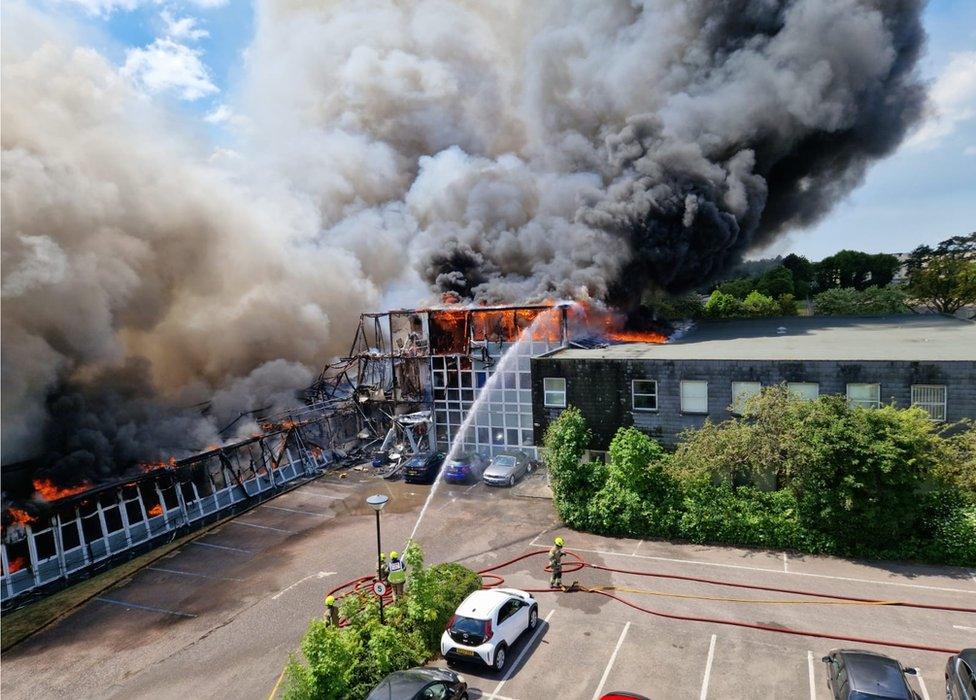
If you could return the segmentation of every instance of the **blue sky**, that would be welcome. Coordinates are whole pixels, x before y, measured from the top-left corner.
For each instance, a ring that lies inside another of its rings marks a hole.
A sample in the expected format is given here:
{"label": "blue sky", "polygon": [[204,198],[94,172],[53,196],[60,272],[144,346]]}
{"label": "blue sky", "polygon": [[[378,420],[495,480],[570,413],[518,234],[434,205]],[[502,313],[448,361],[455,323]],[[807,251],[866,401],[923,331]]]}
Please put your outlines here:
{"label": "blue sky", "polygon": [[[873,251],[906,252],[921,243],[929,243],[976,230],[976,3],[971,0],[931,0],[924,17],[929,37],[921,72],[932,83],[935,112],[929,122],[895,154],[871,167],[864,183],[815,227],[787,235],[765,251],[757,251],[754,256],[794,252],[818,259],[845,247]],[[249,45],[254,29],[254,9],[251,0],[53,0],[52,11],[68,13],[89,29],[96,47],[149,92],[200,123],[216,146],[233,143],[233,95],[243,69],[242,51]]]}

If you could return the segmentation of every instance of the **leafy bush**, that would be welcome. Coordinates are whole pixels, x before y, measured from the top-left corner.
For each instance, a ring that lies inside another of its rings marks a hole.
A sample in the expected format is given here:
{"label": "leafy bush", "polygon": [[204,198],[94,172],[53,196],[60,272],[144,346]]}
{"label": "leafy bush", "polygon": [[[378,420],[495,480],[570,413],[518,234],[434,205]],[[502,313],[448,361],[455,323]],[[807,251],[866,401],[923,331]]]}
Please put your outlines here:
{"label": "leafy bush", "polygon": [[458,605],[467,595],[481,587],[481,579],[476,573],[458,564],[448,563],[424,567],[420,545],[410,542],[404,554],[408,567],[407,594],[398,602],[385,607],[386,625],[380,624],[378,601],[372,594],[352,594],[340,599],[341,614],[349,623],[346,627],[336,628],[319,619],[312,620],[299,646],[305,662],[292,656],[285,670],[284,698],[296,699],[335,699],[364,696],[388,673],[422,664],[437,653],[441,634]]}
{"label": "leafy bush", "polygon": [[589,433],[579,412],[572,409],[553,425],[548,436],[558,449],[546,452],[551,470],[558,512],[569,526],[602,534],[641,537],[676,537],[693,541],[772,547],[864,557],[917,559],[940,563],[976,564],[976,498],[973,494],[976,432],[971,429],[948,438],[940,434],[922,409],[867,409],[850,406],[842,397],[824,396],[809,402],[792,397],[785,387],[771,387],[747,402],[741,418],[688,431],[672,456],[635,428],[621,428],[612,442],[607,466],[580,464]]}
{"label": "leafy bush", "polygon": [[862,291],[849,287],[828,289],[814,296],[815,313],[822,315],[882,315],[904,313],[909,311],[906,292],[896,287],[869,287]]}

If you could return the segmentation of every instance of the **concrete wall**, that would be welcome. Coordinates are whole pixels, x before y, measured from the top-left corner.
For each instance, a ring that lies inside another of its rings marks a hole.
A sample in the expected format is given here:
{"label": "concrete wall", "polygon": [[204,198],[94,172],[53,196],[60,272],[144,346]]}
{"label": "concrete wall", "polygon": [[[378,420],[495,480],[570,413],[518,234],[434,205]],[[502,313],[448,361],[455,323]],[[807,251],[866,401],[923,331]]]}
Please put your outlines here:
{"label": "concrete wall", "polygon": [[[594,434],[592,450],[606,450],[616,430],[622,426],[636,426],[665,445],[674,445],[681,430],[700,426],[708,416],[714,423],[732,418],[729,408],[732,401],[731,385],[732,381],[757,381],[766,386],[787,382],[817,382],[821,394],[846,394],[846,383],[880,383],[881,402],[904,407],[910,404],[911,384],[943,384],[947,386],[947,422],[954,422],[966,417],[976,419],[976,362],[834,361],[762,361],[682,360],[678,361],[646,360],[560,359],[556,356],[532,359],[533,417],[537,445],[541,443],[546,427],[561,411],[543,406],[542,380],[545,376],[566,378],[568,404],[580,408]],[[708,380],[708,415],[683,414],[680,409],[680,384],[682,380]],[[632,379],[652,379],[658,382],[658,410],[654,412],[634,412],[631,407],[631,383]]]}

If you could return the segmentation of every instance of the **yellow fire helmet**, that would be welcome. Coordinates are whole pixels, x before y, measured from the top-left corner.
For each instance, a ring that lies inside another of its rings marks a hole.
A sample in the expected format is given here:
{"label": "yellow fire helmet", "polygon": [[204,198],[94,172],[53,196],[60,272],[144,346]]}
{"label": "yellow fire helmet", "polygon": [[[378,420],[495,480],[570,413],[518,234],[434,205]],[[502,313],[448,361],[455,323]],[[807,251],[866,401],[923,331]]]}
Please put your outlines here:
{"label": "yellow fire helmet", "polygon": [[380,561],[385,561],[386,557],[387,556],[383,553],[380,553],[379,556]]}
{"label": "yellow fire helmet", "polygon": [[399,557],[399,553],[396,551],[391,551],[390,556],[391,559],[398,559]]}
{"label": "yellow fire helmet", "polygon": [[557,537],[553,540],[555,545],[561,547],[565,545],[564,541],[562,537]]}
{"label": "yellow fire helmet", "polygon": [[328,595],[325,600],[325,604],[330,606],[335,604],[335,600],[334,596],[330,595]]}

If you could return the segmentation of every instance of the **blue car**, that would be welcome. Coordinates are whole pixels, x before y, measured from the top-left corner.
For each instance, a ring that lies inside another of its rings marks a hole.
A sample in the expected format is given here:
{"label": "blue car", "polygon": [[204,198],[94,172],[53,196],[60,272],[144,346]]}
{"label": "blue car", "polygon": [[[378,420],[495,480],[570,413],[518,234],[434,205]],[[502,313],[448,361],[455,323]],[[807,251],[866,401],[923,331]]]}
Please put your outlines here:
{"label": "blue car", "polygon": [[466,483],[479,481],[483,476],[487,463],[486,458],[474,451],[468,451],[447,462],[444,473],[444,480],[453,483]]}

